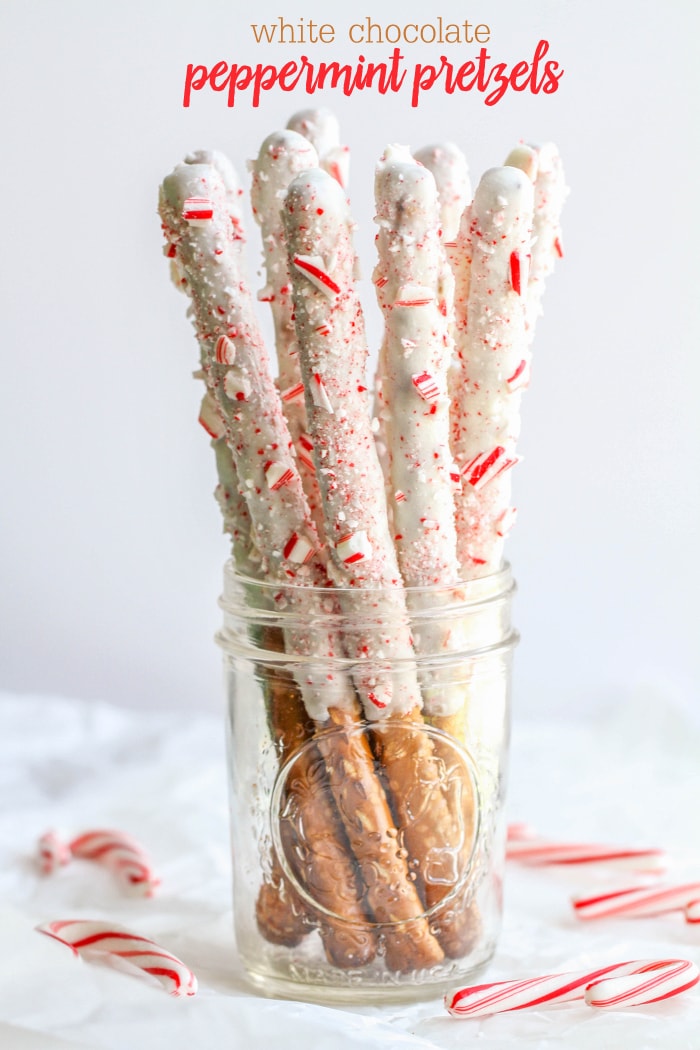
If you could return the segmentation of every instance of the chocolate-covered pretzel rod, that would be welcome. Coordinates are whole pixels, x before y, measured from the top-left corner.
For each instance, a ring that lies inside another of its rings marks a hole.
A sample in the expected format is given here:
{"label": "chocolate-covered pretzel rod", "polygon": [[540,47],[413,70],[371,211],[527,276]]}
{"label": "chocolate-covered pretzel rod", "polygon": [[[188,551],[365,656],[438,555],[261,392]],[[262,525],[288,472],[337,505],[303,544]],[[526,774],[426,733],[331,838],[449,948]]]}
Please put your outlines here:
{"label": "chocolate-covered pretzel rod", "polygon": [[287,123],[287,128],[301,134],[311,142],[318,154],[320,167],[335,179],[343,188],[347,189],[349,178],[350,151],[348,146],[340,144],[340,131],[337,119],[331,111],[324,107],[304,109],[294,114]]}
{"label": "chocolate-covered pretzel rod", "polygon": [[414,152],[415,160],[429,170],[435,179],[439,199],[441,239],[447,243],[454,241],[458,234],[462,213],[472,198],[472,191],[467,160],[461,149],[453,143],[445,142],[424,147]]}
{"label": "chocolate-covered pretzel rod", "polygon": [[[266,575],[283,583],[290,578],[321,587],[327,578],[315,549],[319,546],[290,448],[290,440],[253,312],[250,293],[239,269],[235,236],[227,209],[223,183],[212,165],[179,165],[162,185],[160,208],[166,235],[174,247],[192,299],[194,321],[205,365],[205,374],[223,421]],[[356,701],[348,680],[338,675],[334,680],[321,665],[319,657],[327,655],[334,640],[304,629],[286,631],[285,648],[299,656],[319,656],[318,670],[307,665],[299,685],[308,715],[326,719],[330,707],[355,710]],[[330,959],[338,966],[342,957],[352,966],[369,961],[372,938],[364,928],[353,949],[348,951],[348,926],[328,920],[324,925],[324,942]],[[319,596],[303,586],[284,591],[286,601],[298,603],[305,617],[312,617]],[[338,895],[336,913],[357,924],[367,918],[359,892],[351,902]],[[322,885],[327,874],[330,886],[337,875],[327,868],[314,875],[314,881]],[[342,830],[336,816],[328,831],[342,847]],[[309,811],[305,824],[317,826],[318,813]],[[330,861],[327,854],[319,859],[322,867]],[[308,795],[306,802],[313,807],[314,799]],[[258,920],[263,921],[259,901]]]}
{"label": "chocolate-covered pretzel rod", "polygon": [[520,144],[511,151],[505,163],[517,167],[526,172],[534,184],[533,230],[527,291],[527,322],[529,343],[533,341],[537,319],[542,313],[542,301],[547,277],[553,272],[557,259],[563,256],[562,237],[560,219],[563,206],[568,192],[561,159],[557,147],[552,143],[546,143],[540,146]]}
{"label": "chocolate-covered pretzel rod", "polygon": [[258,298],[269,303],[273,317],[278,364],[277,384],[280,391],[282,406],[296,453],[297,463],[312,517],[318,533],[322,535],[323,521],[317,480],[309,449],[303,387],[298,360],[298,350],[293,318],[293,307],[284,229],[281,211],[287,187],[296,174],[319,164],[316,151],[308,139],[292,130],[273,132],[264,141],[252,166],[251,205],[261,232],[266,279],[265,288],[258,294]]}
{"label": "chocolate-covered pretzel rod", "polygon": [[[518,168],[504,167],[487,170],[477,188],[473,203],[463,216],[458,246],[470,260],[466,317],[458,318],[457,344],[459,371],[452,414],[452,450],[461,475],[462,487],[455,497],[459,557],[463,577],[471,579],[497,571],[501,566],[504,538],[512,523],[509,469],[519,460],[514,448],[520,431],[520,394],[527,381],[530,357],[526,331],[527,270],[532,224],[533,192],[531,180]],[[456,301],[457,310],[465,303]]]}
{"label": "chocolate-covered pretzel rod", "polygon": [[[353,281],[354,253],[350,235],[350,217],[342,192],[322,171],[311,171],[295,179],[288,192],[285,213],[289,249],[298,273],[293,276],[296,321],[302,371],[307,389],[307,409],[324,504],[327,537],[334,544],[330,572],[341,586],[340,603],[350,621],[366,606],[370,589],[374,621],[365,631],[357,627],[347,640],[355,645],[349,655],[358,661],[353,673],[368,717],[374,720],[377,744],[408,849],[429,908],[441,900],[458,878],[457,856],[451,846],[452,815],[441,790],[442,769],[429,739],[422,730],[421,702],[403,590],[383,504],[383,484],[370,429],[364,374],[367,355],[362,316]],[[390,676],[377,668],[384,657],[396,659],[399,668]]]}

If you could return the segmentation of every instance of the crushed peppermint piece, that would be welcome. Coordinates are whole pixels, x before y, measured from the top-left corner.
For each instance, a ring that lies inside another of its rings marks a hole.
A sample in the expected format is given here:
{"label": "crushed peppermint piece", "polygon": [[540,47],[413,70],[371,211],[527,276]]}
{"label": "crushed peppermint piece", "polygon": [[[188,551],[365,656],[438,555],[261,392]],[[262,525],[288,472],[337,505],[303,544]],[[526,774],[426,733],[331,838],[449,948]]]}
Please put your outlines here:
{"label": "crushed peppermint piece", "polygon": [[397,489],[394,494],[394,499],[396,503],[401,503],[406,501],[406,497],[405,493],[401,490]]}
{"label": "crushed peppermint piece", "polygon": [[252,388],[248,379],[244,377],[238,379],[232,370],[226,374],[224,381],[224,389],[226,396],[232,400],[241,401],[246,401],[250,395]]}
{"label": "crushed peppermint piece", "polygon": [[310,471],[314,471],[315,467],[312,455],[314,446],[312,441],[308,434],[301,433],[298,440],[298,457],[301,463]]}
{"label": "crushed peppermint piece", "polygon": [[496,520],[495,526],[497,535],[504,537],[511,531],[515,524],[517,519],[517,507],[511,506],[504,510],[500,516]]}
{"label": "crushed peppermint piece", "polygon": [[392,303],[396,307],[416,307],[430,304],[435,300],[435,293],[428,287],[416,285],[404,285],[399,290],[397,299]]}
{"label": "crushed peppermint piece", "polygon": [[323,381],[319,373],[314,373],[310,389],[312,401],[315,406],[323,409],[331,414],[334,414],[334,410],[329,398]]}
{"label": "crushed peppermint piece", "polygon": [[506,449],[502,446],[498,446],[489,452],[480,453],[467,463],[463,469],[462,474],[466,481],[477,491],[481,490],[486,484],[503,472],[517,464],[521,458],[516,454],[509,455]]}
{"label": "crushed peppermint piece", "polygon": [[270,461],[265,464],[264,471],[268,486],[271,491],[276,491],[293,480],[294,474],[292,469],[277,461]]}
{"label": "crushed peppermint piece", "polygon": [[411,377],[412,382],[419,395],[426,401],[433,401],[439,397],[440,392],[433,376],[429,372],[414,373]]}
{"label": "crushed peppermint piece", "polygon": [[257,292],[257,299],[261,302],[273,302],[275,298],[274,289],[269,285],[267,285]]}
{"label": "crushed peppermint piece", "polygon": [[208,392],[204,396],[201,403],[198,421],[212,439],[217,440],[223,436],[225,432],[225,426],[212,395]]}
{"label": "crushed peppermint piece", "polygon": [[326,270],[323,259],[318,256],[308,256],[296,254],[292,261],[296,269],[303,274],[321,291],[329,297],[339,294],[340,288]]}
{"label": "crushed peppermint piece", "polygon": [[284,547],[282,553],[284,558],[289,561],[299,564],[305,564],[309,562],[313,556],[315,552],[313,545],[304,537],[294,532],[290,537]]}
{"label": "crushed peppermint piece", "polygon": [[529,262],[530,256],[520,251],[513,251],[510,256],[510,283],[513,290],[520,296],[524,295],[527,288],[528,278]]}
{"label": "crushed peppermint piece", "polygon": [[345,536],[336,543],[336,551],[339,557],[346,565],[355,563],[363,560],[367,560],[371,559],[373,553],[371,544],[369,538],[365,530],[360,530]]}
{"label": "crushed peppermint piece", "polygon": [[226,335],[221,335],[217,340],[215,348],[215,361],[220,364],[233,365],[235,360],[235,346]]}
{"label": "crushed peppermint piece", "polygon": [[304,386],[302,382],[298,382],[298,383],[285,389],[280,395],[283,402],[288,403],[304,401]]}
{"label": "crushed peppermint piece", "polygon": [[529,384],[530,376],[530,372],[529,361],[524,358],[520,362],[511,376],[507,378],[506,382],[511,392],[525,387]]}
{"label": "crushed peppermint piece", "polygon": [[185,200],[182,212],[182,218],[191,226],[203,226],[209,223],[213,218],[213,202],[207,198],[192,197]]}

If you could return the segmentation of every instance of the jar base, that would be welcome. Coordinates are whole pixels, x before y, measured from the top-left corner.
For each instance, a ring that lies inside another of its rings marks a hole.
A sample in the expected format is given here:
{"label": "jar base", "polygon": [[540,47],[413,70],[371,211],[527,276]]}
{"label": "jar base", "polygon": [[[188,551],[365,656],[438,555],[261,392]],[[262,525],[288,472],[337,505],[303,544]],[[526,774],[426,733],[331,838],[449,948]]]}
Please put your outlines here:
{"label": "jar base", "polygon": [[412,983],[404,976],[386,974],[386,980],[379,979],[369,980],[358,971],[356,976],[347,973],[345,984],[329,984],[289,977],[262,972],[246,964],[246,977],[253,987],[262,997],[306,1002],[327,1006],[350,1005],[355,1006],[397,1004],[426,1001],[442,997],[457,986],[471,983],[482,974],[495,953],[495,943],[484,947],[482,952],[466,966],[462,963],[454,963],[453,972],[445,972],[437,979],[419,979]]}

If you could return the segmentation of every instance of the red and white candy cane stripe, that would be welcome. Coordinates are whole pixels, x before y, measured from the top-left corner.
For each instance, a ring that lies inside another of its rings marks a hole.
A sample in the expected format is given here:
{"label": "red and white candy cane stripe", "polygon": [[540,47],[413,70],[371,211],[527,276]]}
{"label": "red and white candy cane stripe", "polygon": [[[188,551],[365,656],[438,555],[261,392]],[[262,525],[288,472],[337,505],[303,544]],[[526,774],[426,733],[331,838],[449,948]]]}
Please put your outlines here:
{"label": "red and white candy cane stripe", "polygon": [[194,996],[197,991],[197,980],[195,975],[179,958],[163,949],[155,942],[111,923],[88,920],[63,920],[50,922],[37,926],[38,931],[67,945],[78,955],[100,953],[123,959],[147,973],[157,978],[173,996]]}
{"label": "red and white candy cane stripe", "polygon": [[533,866],[560,865],[576,865],[606,863],[620,863],[640,871],[659,871],[665,866],[665,855],[662,850],[651,848],[627,848],[615,846],[579,843],[559,843],[538,839],[524,838],[516,840],[509,838],[506,847],[506,858]]}
{"label": "red and white candy cane stripe", "polygon": [[200,197],[191,197],[184,201],[182,212],[182,218],[190,225],[202,225],[211,221],[213,217],[213,203],[211,199]]}
{"label": "red and white candy cane stripe", "polygon": [[50,874],[58,867],[69,863],[72,857],[99,862],[111,869],[130,888],[149,897],[160,883],[145,852],[139,843],[130,836],[120,831],[99,829],[86,831],[69,842],[63,842],[54,831],[48,831],[39,839],[39,856],[43,873]]}
{"label": "red and white candy cane stripe", "polygon": [[693,924],[700,923],[700,898],[687,903],[685,910],[685,916],[686,922]]}
{"label": "red and white candy cane stripe", "polygon": [[510,454],[505,447],[498,446],[493,449],[479,454],[472,459],[463,467],[462,474],[465,481],[477,492],[500,474],[516,465],[522,459],[516,454]]}
{"label": "red and white candy cane stripe", "polygon": [[590,971],[568,972],[519,980],[490,983],[459,989],[445,996],[445,1005],[451,1015],[457,1017],[479,1017],[491,1014],[583,999],[591,1006],[602,1007],[632,1005],[654,1002],[679,994],[696,984],[700,978],[700,973],[694,964],[686,960],[631,960]]}
{"label": "red and white candy cane stripe", "polygon": [[688,905],[700,897],[700,881],[682,884],[628,887],[586,896],[578,896],[572,899],[576,916],[581,919],[593,919],[605,917],[641,917],[654,916],[677,910],[685,910]]}
{"label": "red and white candy cane stripe", "polygon": [[51,830],[45,833],[40,837],[38,847],[40,868],[44,874],[50,874],[60,867],[69,863],[72,855],[69,844],[63,842],[55,832]]}
{"label": "red and white candy cane stripe", "polygon": [[123,832],[112,830],[92,830],[84,833],[71,841],[70,848],[72,855],[77,858],[95,861],[103,864],[117,874],[124,883],[147,896],[151,896],[161,881],[156,875],[145,852],[138,842]]}
{"label": "red and white candy cane stripe", "polygon": [[308,278],[314,286],[328,296],[332,297],[340,293],[340,287],[329,274],[324,260],[319,256],[314,256],[295,254],[292,260],[294,267]]}

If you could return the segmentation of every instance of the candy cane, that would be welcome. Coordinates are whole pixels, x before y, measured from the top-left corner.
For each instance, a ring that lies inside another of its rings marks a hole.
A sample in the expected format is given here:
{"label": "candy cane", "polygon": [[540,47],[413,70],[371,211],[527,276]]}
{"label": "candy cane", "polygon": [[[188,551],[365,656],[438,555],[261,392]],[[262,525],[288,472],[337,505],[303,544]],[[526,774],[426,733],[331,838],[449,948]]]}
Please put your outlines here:
{"label": "candy cane", "polygon": [[578,919],[592,919],[604,917],[642,917],[659,915],[678,910],[685,910],[692,902],[697,901],[700,894],[700,881],[676,885],[664,884],[620,888],[592,895],[575,897],[572,902]]}
{"label": "candy cane", "polygon": [[157,978],[172,996],[194,996],[197,991],[197,980],[195,975],[179,958],[163,949],[155,942],[111,923],[88,920],[63,920],[49,922],[35,927],[38,931],[57,940],[71,948],[76,956],[95,954],[104,954],[128,961],[132,965]]}
{"label": "candy cane", "polygon": [[509,837],[506,847],[506,858],[533,866],[561,865],[610,864],[623,865],[639,871],[658,871],[664,869],[666,858],[664,852],[653,848],[627,848],[595,844],[575,843],[558,843],[545,840],[528,838],[514,839]]}
{"label": "candy cane", "polygon": [[458,244],[470,276],[461,283],[469,289],[466,303],[456,296],[459,378],[455,384],[452,417],[452,450],[462,477],[461,489],[455,493],[458,552],[464,578],[476,578],[498,570],[502,564],[503,538],[499,523],[510,502],[510,469],[518,460],[513,450],[519,434],[521,386],[512,381],[522,373],[522,361],[527,367],[526,304],[520,269],[529,253],[532,221],[533,185],[524,173],[512,166],[487,170],[477,188],[473,203],[464,213]]}
{"label": "candy cane", "polygon": [[697,984],[700,979],[700,972],[693,962],[679,959],[639,960],[614,964],[591,971],[563,973],[511,981],[498,982],[462,988],[448,994],[444,999],[448,1012],[455,1017],[481,1017],[497,1013],[577,1000],[585,1000],[588,1005],[603,1008],[640,1005],[659,1001],[679,994]]}
{"label": "candy cane", "polygon": [[90,830],[64,844],[53,830],[46,833],[39,839],[39,851],[42,870],[48,875],[59,866],[67,864],[73,857],[99,862],[109,868],[132,890],[145,896],[152,896],[161,881],[156,875],[144,850],[136,840],[123,832],[114,830]]}
{"label": "candy cane", "polygon": [[685,909],[685,921],[691,924],[700,923],[700,898],[687,902]]}

